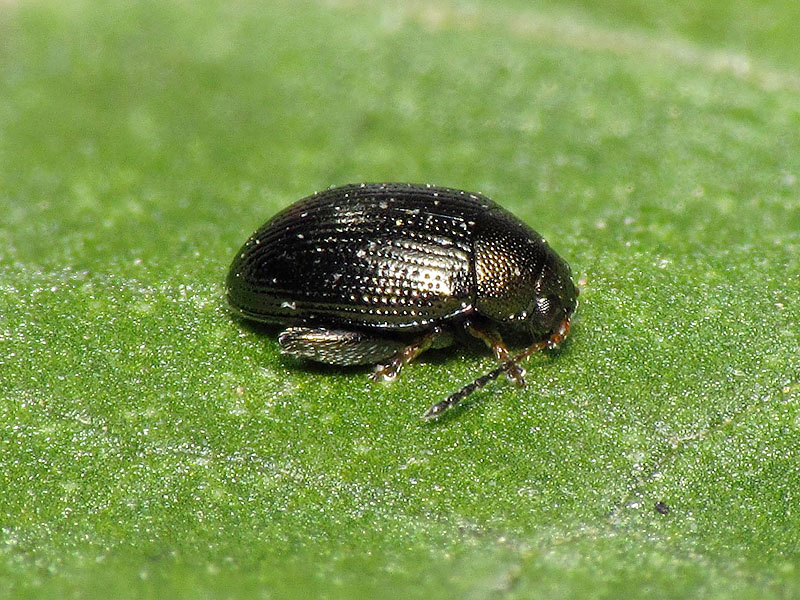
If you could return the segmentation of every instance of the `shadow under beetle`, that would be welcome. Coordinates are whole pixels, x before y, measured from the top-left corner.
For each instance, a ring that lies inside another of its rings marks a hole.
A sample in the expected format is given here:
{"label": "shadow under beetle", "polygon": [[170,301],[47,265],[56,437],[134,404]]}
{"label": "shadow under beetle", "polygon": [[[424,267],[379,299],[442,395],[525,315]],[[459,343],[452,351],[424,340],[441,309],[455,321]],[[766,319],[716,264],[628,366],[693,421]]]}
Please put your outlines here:
{"label": "shadow under beetle", "polygon": [[[427,349],[450,345],[462,331],[486,342],[501,365],[430,408],[422,418],[436,418],[478,388],[504,374],[519,385],[524,385],[524,371],[519,363],[535,352],[557,346],[567,337],[578,294],[568,264],[556,254],[539,234],[488,198],[470,192],[428,185],[373,183],[335,187],[300,200],[270,219],[246,241],[232,262],[226,284],[228,301],[235,313],[246,319],[288,326],[277,337],[283,353],[333,365],[377,364],[373,378],[394,379],[405,365]],[[525,337],[533,344],[512,357],[502,337]]]}

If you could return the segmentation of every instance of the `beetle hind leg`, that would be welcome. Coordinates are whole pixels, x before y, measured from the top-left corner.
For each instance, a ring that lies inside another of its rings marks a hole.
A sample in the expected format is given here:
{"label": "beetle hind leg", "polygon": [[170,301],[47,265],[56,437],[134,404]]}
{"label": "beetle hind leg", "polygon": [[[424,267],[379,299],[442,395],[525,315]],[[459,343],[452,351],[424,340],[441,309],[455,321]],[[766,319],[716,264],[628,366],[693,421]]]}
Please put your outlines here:
{"label": "beetle hind leg", "polygon": [[284,354],[328,364],[345,366],[374,364],[393,356],[405,346],[402,342],[355,331],[322,328],[290,327],[281,332],[278,337],[278,341]]}
{"label": "beetle hind leg", "polygon": [[414,342],[406,346],[400,351],[387,363],[378,365],[371,377],[375,380],[386,380],[390,381],[395,379],[404,366],[411,362],[425,351],[431,348],[442,348],[452,344],[452,336],[450,332],[440,327],[434,327]]}

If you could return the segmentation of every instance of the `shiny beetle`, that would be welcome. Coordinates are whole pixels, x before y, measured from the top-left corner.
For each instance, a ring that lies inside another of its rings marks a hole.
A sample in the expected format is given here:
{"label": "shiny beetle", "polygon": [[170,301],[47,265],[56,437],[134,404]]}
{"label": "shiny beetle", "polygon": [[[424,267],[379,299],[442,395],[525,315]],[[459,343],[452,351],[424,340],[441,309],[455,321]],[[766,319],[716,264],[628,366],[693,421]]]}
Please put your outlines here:
{"label": "shiny beetle", "polygon": [[[249,238],[233,260],[227,279],[227,298],[234,312],[245,319],[288,326],[277,337],[283,353],[323,363],[338,365],[378,364],[373,377],[391,379],[406,365],[427,349],[445,347],[463,332],[486,342],[501,365],[430,408],[422,418],[436,418],[472,392],[504,373],[519,385],[524,385],[524,371],[518,363],[534,352],[559,345],[569,333],[570,318],[576,308],[578,291],[572,280],[569,267],[535,231],[483,195],[428,185],[382,183],[341,186],[301,199],[271,219]],[[528,339],[533,344],[515,356],[510,354],[502,336]]]}

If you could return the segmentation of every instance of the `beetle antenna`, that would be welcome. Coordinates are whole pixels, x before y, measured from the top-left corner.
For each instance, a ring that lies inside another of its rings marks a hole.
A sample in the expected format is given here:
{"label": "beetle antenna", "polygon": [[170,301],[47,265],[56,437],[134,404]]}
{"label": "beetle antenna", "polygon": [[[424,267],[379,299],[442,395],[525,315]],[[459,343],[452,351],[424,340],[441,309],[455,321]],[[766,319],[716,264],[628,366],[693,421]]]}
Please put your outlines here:
{"label": "beetle antenna", "polygon": [[421,418],[426,421],[436,419],[474,392],[482,388],[490,382],[495,380],[520,362],[537,352],[550,348],[555,348],[568,336],[570,326],[568,317],[561,324],[557,330],[546,340],[536,342],[495,369],[476,379],[448,397],[430,407]]}
{"label": "beetle antenna", "polygon": [[422,417],[423,420],[431,420],[437,418],[442,414],[463,400],[475,391],[483,387],[490,382],[496,379],[509,368],[510,364],[516,362],[512,359],[490,372],[476,379],[463,387],[458,391],[452,394],[445,399],[435,404],[428,409]]}

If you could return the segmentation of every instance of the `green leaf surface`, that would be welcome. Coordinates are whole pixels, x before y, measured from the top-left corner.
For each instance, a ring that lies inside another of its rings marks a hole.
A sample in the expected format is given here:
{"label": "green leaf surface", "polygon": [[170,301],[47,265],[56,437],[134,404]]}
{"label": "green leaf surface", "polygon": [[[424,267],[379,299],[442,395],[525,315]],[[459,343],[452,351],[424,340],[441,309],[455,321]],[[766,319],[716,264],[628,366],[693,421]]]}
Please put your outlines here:
{"label": "green leaf surface", "polygon": [[[800,595],[800,57],[800,20],[796,3],[751,1],[655,4],[636,0],[378,2],[374,0],[240,2],[0,2],[0,597],[505,598],[791,598]],[[431,182],[486,193],[540,231],[572,266],[582,290],[571,339],[561,350],[530,359],[527,389],[501,382],[479,391],[463,409],[434,424],[418,420],[428,406],[494,366],[492,357],[465,347],[431,352],[386,387],[369,381],[368,370],[307,367],[280,356],[275,337],[243,326],[226,311],[222,284],[232,256],[252,231],[279,209],[317,189],[355,181]]]}

